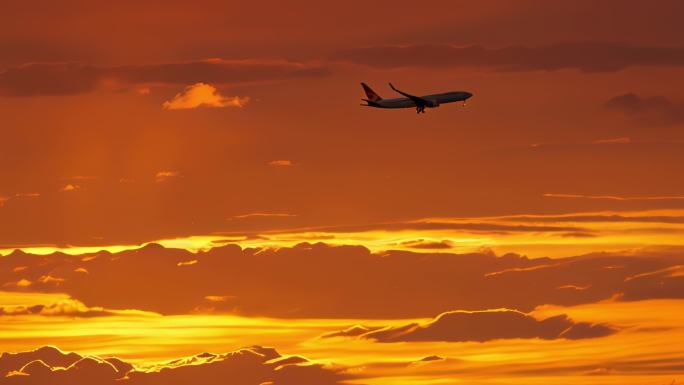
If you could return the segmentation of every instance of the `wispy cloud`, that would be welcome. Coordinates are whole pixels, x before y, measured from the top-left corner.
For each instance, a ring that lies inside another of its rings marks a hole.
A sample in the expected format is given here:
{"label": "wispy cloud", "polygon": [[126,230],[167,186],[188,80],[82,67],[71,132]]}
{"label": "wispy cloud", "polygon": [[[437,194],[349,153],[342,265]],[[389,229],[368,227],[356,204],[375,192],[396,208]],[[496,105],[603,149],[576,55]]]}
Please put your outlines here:
{"label": "wispy cloud", "polygon": [[270,166],[279,167],[286,167],[294,165],[292,164],[294,163],[290,160],[273,160],[268,163]]}
{"label": "wispy cloud", "polygon": [[42,194],[38,193],[17,193],[12,196],[0,196],[0,207],[4,206],[7,202],[12,201],[10,200],[25,198],[35,198],[40,196]]}
{"label": "wispy cloud", "polygon": [[684,196],[630,196],[608,195],[591,195],[573,194],[551,193],[544,193],[543,197],[566,199],[578,199],[601,200],[626,201],[661,201],[684,200]]}
{"label": "wispy cloud", "polygon": [[97,176],[85,175],[74,175],[72,176],[68,176],[61,179],[66,180],[77,181],[84,180],[94,180],[99,178]]}
{"label": "wispy cloud", "polygon": [[619,137],[615,138],[601,139],[593,141],[592,144],[628,144],[632,143],[632,141],[630,137]]}
{"label": "wispy cloud", "polygon": [[26,193],[17,193],[16,192],[15,197],[20,198],[31,198],[40,197],[41,195],[40,193],[34,192],[30,192]]}
{"label": "wispy cloud", "polygon": [[256,218],[281,217],[294,217],[298,216],[296,214],[286,213],[277,213],[261,212],[257,212],[255,213],[250,213],[232,216],[231,218],[235,219]]}
{"label": "wispy cloud", "polygon": [[164,171],[160,171],[155,174],[155,180],[157,183],[161,183],[170,180],[168,179],[176,178],[182,176],[182,174],[178,171],[172,171],[166,170]]}

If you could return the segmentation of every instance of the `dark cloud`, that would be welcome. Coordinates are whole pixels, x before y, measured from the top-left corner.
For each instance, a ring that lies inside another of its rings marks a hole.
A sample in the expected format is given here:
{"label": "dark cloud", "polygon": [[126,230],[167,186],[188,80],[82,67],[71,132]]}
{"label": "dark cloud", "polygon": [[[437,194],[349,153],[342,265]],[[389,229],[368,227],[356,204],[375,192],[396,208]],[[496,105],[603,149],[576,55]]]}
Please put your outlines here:
{"label": "dark cloud", "polygon": [[195,356],[176,360],[150,368],[145,371],[136,368],[132,365],[116,358],[84,357],[74,353],[65,353],[54,347],[44,347],[31,352],[17,353],[3,353],[0,357],[0,375],[7,384],[44,384],[67,385],[106,384],[157,385],[194,384],[203,385],[224,384],[228,378],[233,385],[253,385],[269,383],[275,385],[290,385],[307,383],[325,385],[334,385],[349,377],[340,370],[312,363],[304,358],[296,356],[282,356],[275,349],[258,346],[253,346],[224,354],[203,353]]}
{"label": "dark cloud", "polygon": [[401,243],[401,246],[418,249],[450,249],[454,246],[448,241],[429,241],[421,239],[406,241]]}
{"label": "dark cloud", "polygon": [[[152,244],[140,249],[112,253],[104,252],[74,256],[58,253],[44,256],[18,252],[0,258],[0,284],[23,282],[23,285],[7,285],[2,290],[65,293],[88,306],[100,306],[106,309],[137,309],[166,314],[183,314],[203,309],[207,311],[290,318],[406,318],[429,317],[448,309],[478,310],[509,308],[528,312],[542,304],[573,305],[606,300],[622,293],[622,300],[653,298],[684,298],[683,276],[676,274],[646,274],[684,264],[680,250],[620,254],[598,253],[569,258],[551,259],[545,258],[531,259],[514,254],[499,256],[488,253],[467,254],[390,251],[375,254],[361,246],[333,246],[306,243],[295,246],[272,249],[242,249],[234,244],[196,253]],[[566,290],[570,285],[587,290]],[[56,277],[63,281],[57,282],[42,277]]]}
{"label": "dark cloud", "polygon": [[627,93],[627,94],[616,96],[608,100],[605,104],[606,108],[618,111],[632,116],[640,122],[644,124],[655,125],[668,125],[684,123],[684,104],[678,104],[663,96],[643,97],[633,93]]}
{"label": "dark cloud", "polygon": [[10,371],[18,371],[28,363],[39,360],[48,366],[59,367],[68,367],[83,357],[75,353],[65,353],[55,347],[49,346],[45,346],[33,351],[27,352],[11,353],[5,352],[0,355],[0,378],[5,377]]}
{"label": "dark cloud", "polygon": [[684,66],[684,47],[676,47],[633,45],[617,43],[564,43],[536,47],[514,46],[499,48],[489,48],[477,45],[465,46],[457,46],[446,44],[419,44],[403,46],[376,46],[340,51],[332,57],[336,60],[382,68],[397,68],[414,67],[439,68],[480,67],[506,71],[525,71],[575,69],[583,71],[601,72],[616,71],[635,66]]}
{"label": "dark cloud", "polygon": [[654,298],[682,298],[682,293],[684,293],[684,265],[680,264],[661,269],[656,269],[625,278],[625,286],[621,293],[621,299],[633,301]]}
{"label": "dark cloud", "polygon": [[20,65],[24,63],[47,62],[62,62],[78,60],[85,60],[90,61],[98,59],[98,56],[93,49],[57,41],[45,41],[20,39],[22,40],[6,39],[0,41],[0,67]]}
{"label": "dark cloud", "polygon": [[[515,310],[502,309],[470,312],[466,311],[455,311],[443,313],[430,322],[424,324],[414,323],[396,327],[388,327],[377,330],[370,330],[357,336],[379,342],[416,342],[431,341],[460,342],[475,341],[482,342],[499,339],[536,338],[549,340],[562,338],[569,339],[580,339],[602,337],[615,333],[617,329],[609,325],[603,324],[594,324],[583,322],[576,323],[564,315],[560,315],[541,320]],[[358,327],[334,334],[329,334],[325,337],[346,336],[351,336],[364,329]],[[352,329],[355,333],[347,333]]]}
{"label": "dark cloud", "polygon": [[355,325],[340,331],[335,332],[327,333],[321,336],[323,338],[346,337],[357,337],[382,329],[382,327],[370,327],[362,325]]}
{"label": "dark cloud", "polygon": [[70,95],[104,89],[124,89],[135,86],[152,85],[187,85],[202,82],[218,85],[231,85],[241,83],[325,76],[329,71],[324,67],[284,61],[248,60],[228,60],[212,59],[203,61],[168,63],[152,65],[132,65],[112,67],[105,67],[74,63],[34,63],[8,68],[0,72],[0,95],[11,96],[55,95]]}

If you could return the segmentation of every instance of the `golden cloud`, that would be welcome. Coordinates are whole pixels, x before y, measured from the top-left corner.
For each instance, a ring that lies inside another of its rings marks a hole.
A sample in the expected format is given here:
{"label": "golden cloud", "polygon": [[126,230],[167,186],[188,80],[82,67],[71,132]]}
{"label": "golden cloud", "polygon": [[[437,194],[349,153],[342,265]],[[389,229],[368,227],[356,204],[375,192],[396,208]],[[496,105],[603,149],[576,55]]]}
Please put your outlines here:
{"label": "golden cloud", "polygon": [[175,95],[174,98],[163,103],[163,108],[169,110],[193,109],[200,107],[220,108],[229,107],[234,107],[243,108],[249,101],[250,97],[237,97],[239,96],[228,97],[221,95],[214,86],[204,83],[196,83],[189,86],[182,92]]}
{"label": "golden cloud", "polygon": [[65,192],[72,192],[77,190],[81,188],[80,185],[74,184],[69,183],[60,189],[60,191]]}

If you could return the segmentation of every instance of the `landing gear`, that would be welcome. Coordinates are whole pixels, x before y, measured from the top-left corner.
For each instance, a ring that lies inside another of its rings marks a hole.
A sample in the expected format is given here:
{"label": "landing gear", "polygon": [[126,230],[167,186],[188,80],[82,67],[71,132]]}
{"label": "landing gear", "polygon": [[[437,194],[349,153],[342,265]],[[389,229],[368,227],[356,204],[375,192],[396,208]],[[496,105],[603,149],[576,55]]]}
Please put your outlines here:
{"label": "landing gear", "polygon": [[425,113],[425,106],[420,105],[416,107],[416,110],[417,114],[424,113]]}

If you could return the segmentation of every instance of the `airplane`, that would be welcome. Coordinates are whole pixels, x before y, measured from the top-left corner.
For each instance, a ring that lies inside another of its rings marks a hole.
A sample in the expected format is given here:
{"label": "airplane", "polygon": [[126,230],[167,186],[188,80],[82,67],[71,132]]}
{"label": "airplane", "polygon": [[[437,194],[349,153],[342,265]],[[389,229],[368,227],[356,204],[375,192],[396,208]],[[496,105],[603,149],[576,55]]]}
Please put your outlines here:
{"label": "airplane", "polygon": [[416,108],[416,113],[425,113],[425,108],[435,108],[442,104],[462,101],[464,106],[467,99],[473,96],[473,93],[463,91],[442,93],[423,96],[415,96],[401,91],[397,89],[389,82],[391,89],[406,97],[402,98],[383,99],[366,84],[362,82],[361,84],[366,94],[367,99],[361,99],[367,103],[360,105],[378,108],[394,109],[399,108]]}

